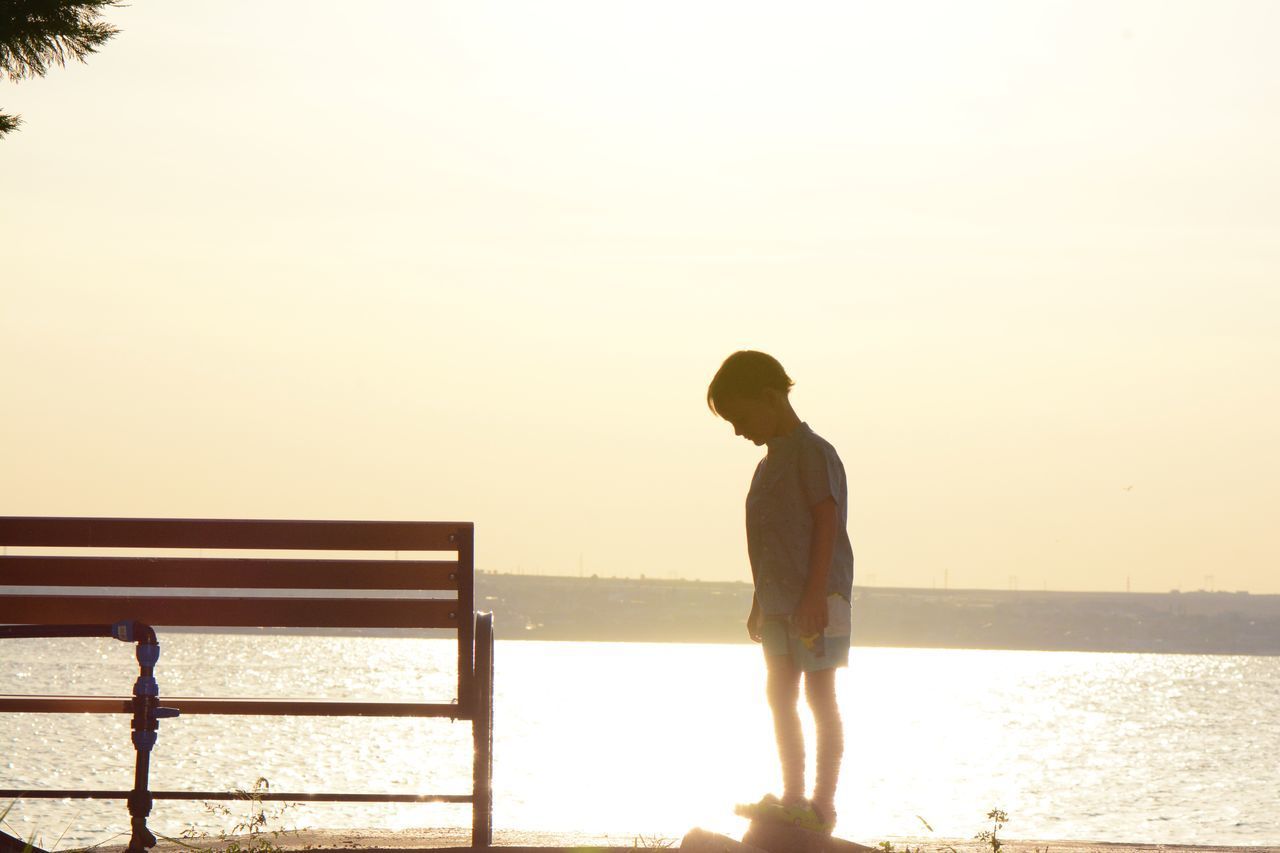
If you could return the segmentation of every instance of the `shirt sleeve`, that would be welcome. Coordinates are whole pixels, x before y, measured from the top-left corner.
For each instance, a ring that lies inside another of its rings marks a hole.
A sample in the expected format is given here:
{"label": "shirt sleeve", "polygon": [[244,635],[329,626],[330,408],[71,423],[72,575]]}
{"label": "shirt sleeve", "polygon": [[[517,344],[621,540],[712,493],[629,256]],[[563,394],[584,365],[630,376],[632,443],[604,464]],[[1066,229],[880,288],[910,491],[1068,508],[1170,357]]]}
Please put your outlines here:
{"label": "shirt sleeve", "polygon": [[807,505],[810,509],[828,497],[833,497],[839,506],[845,499],[845,477],[842,463],[833,450],[815,442],[807,442],[800,448],[800,482]]}

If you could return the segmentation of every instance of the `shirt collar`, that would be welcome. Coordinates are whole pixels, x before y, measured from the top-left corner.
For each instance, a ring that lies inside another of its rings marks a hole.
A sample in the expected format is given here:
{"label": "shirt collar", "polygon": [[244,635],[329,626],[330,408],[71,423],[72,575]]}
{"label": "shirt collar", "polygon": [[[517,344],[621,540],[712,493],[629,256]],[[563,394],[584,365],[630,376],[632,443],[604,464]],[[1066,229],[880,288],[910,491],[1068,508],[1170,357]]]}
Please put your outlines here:
{"label": "shirt collar", "polygon": [[776,451],[787,450],[796,445],[802,438],[805,434],[811,432],[806,422],[802,422],[788,434],[769,439],[765,442],[768,452],[772,453]]}

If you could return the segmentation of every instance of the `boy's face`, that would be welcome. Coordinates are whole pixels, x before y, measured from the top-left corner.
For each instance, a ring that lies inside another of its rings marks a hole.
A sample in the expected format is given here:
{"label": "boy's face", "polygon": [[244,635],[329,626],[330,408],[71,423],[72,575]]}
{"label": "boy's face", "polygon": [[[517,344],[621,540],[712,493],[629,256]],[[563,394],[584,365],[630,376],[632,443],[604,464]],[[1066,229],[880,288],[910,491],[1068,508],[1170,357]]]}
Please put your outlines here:
{"label": "boy's face", "polygon": [[729,397],[716,403],[717,412],[734,427],[735,433],[759,446],[775,435],[777,424],[777,412],[767,390],[760,398],[738,397]]}

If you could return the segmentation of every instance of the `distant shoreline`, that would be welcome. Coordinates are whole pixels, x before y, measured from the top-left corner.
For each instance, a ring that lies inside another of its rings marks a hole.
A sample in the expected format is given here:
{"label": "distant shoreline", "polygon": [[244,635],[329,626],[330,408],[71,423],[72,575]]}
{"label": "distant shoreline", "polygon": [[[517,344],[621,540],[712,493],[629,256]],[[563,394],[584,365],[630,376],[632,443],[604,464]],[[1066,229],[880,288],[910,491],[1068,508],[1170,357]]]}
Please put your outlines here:
{"label": "distant shoreline", "polygon": [[[854,586],[853,639],[855,646],[876,647],[1280,656],[1280,597],[1229,593],[1125,593],[910,589]],[[494,611],[498,638],[615,641],[746,642],[744,621],[751,605],[752,587],[745,583],[640,579],[550,577],[483,573],[477,577],[477,608]]]}
{"label": "distant shoreline", "polygon": [[[853,641],[856,647],[1269,656],[1280,656],[1280,596],[1231,593],[1126,593],[911,589],[854,586]],[[583,642],[749,643],[744,626],[753,590],[747,583],[621,578],[586,578],[482,573],[477,576],[476,609],[494,612],[497,639]],[[346,635],[379,635],[365,630],[313,632],[305,629],[278,633]]]}

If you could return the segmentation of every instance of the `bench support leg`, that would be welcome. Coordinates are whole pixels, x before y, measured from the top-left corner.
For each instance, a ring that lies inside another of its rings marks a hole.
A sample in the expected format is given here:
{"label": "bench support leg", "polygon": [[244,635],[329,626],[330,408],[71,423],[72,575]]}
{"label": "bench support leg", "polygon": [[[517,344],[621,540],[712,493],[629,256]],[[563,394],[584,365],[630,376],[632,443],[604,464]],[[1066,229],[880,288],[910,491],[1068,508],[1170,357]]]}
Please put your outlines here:
{"label": "bench support leg", "polygon": [[492,842],[493,690],[494,679],[492,614],[485,613],[475,616],[475,677],[471,680],[475,692],[473,727],[474,753],[473,780],[473,820],[472,847],[489,848]]}
{"label": "bench support leg", "polygon": [[134,787],[126,800],[131,818],[131,838],[126,853],[143,853],[157,843],[157,838],[145,825],[153,805],[153,798],[149,790],[149,758],[157,739],[159,717],[176,717],[178,713],[175,709],[158,707],[158,687],[153,671],[159,657],[159,646],[153,630],[149,626],[134,622],[130,638],[137,641],[136,653],[140,672],[133,691],[132,741],[136,751]]}

